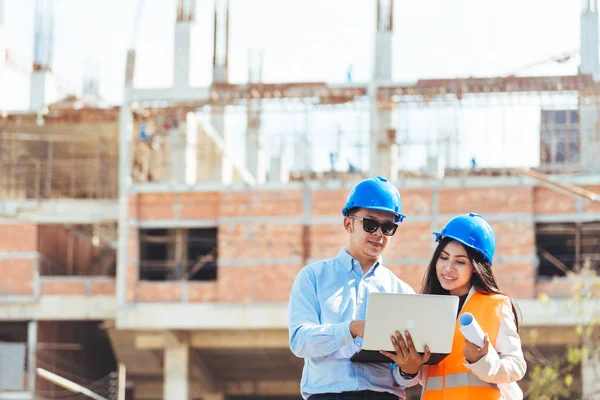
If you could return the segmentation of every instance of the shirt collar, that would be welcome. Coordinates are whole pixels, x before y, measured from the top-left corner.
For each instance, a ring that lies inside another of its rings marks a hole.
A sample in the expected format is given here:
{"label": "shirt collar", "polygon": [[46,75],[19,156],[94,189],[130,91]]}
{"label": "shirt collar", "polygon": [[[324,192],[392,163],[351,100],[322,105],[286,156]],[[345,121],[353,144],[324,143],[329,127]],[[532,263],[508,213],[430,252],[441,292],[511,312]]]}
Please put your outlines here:
{"label": "shirt collar", "polygon": [[[355,259],[347,252],[345,248],[342,248],[336,257],[336,258],[344,267],[348,272],[352,271],[354,262],[360,267],[360,263]],[[373,269],[373,273],[377,267],[382,264],[382,257],[380,256],[370,269]]]}

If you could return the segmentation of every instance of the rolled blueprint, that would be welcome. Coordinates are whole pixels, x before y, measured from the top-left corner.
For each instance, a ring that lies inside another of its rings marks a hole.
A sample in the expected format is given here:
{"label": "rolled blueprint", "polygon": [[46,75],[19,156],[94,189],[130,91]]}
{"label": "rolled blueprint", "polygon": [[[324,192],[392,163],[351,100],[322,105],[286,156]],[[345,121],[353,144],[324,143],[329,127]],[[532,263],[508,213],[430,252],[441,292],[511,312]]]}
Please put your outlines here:
{"label": "rolled blueprint", "polygon": [[[460,316],[459,321],[460,327],[459,329],[466,339],[480,348],[483,346],[485,334],[472,314],[467,312]],[[523,393],[516,381],[510,383],[505,383],[497,385],[504,399],[509,400],[523,400]]]}
{"label": "rolled blueprint", "polygon": [[466,339],[480,348],[484,345],[484,338],[485,334],[472,314],[467,312],[460,316],[459,321],[460,327],[459,329]]}

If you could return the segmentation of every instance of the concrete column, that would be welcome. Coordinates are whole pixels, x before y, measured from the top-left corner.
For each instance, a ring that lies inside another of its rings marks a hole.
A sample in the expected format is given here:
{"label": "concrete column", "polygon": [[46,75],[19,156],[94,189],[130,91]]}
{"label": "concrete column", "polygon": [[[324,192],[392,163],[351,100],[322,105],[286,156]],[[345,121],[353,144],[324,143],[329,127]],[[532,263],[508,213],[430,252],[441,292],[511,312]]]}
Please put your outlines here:
{"label": "concrete column", "polygon": [[186,159],[186,165],[185,180],[186,184],[191,185],[195,184],[198,180],[197,172],[198,166],[198,135],[199,137],[197,117],[194,112],[188,112],[186,116]]}
{"label": "concrete column", "polygon": [[220,392],[221,393],[205,393],[202,395],[202,399],[205,400],[224,400],[225,398],[225,397],[224,393]]}
{"label": "concrete column", "polygon": [[370,153],[370,176],[381,175],[392,181],[397,180],[398,170],[398,146],[395,139],[395,130],[391,129],[392,123],[392,115],[391,110],[379,110],[377,102],[377,83],[372,83],[369,88],[369,95],[371,99],[370,112],[370,136],[371,140]]}
{"label": "concrete column", "polygon": [[261,184],[265,182],[266,175],[265,156],[265,148],[261,137],[260,126],[260,100],[250,101],[248,112],[248,125],[247,132],[246,155],[246,165],[249,171],[254,177],[257,184]]}
{"label": "concrete column", "polygon": [[229,41],[229,0],[215,0],[214,3],[215,7],[214,11],[213,40],[213,82],[228,82],[228,63]]}
{"label": "concrete column", "polygon": [[131,144],[133,132],[133,122],[130,104],[130,93],[133,87],[133,82],[135,62],[135,51],[131,48],[127,54],[127,58],[123,102],[120,108],[119,119],[119,208],[118,235],[117,263],[116,280],[116,292],[118,305],[123,307],[127,302],[127,285],[129,261],[129,198],[131,182],[131,171],[132,167],[131,156]]}
{"label": "concrete column", "polygon": [[392,181],[397,180],[398,158],[398,147],[396,143],[395,136],[391,134],[392,122],[392,110],[379,110],[377,99],[378,87],[381,83],[392,81],[392,68],[393,10],[394,0],[377,0],[375,48],[375,53],[373,73],[373,82],[368,89],[368,94],[371,100],[370,111],[370,176],[382,175]]}
{"label": "concrete column", "polygon": [[53,78],[49,71],[43,70],[33,71],[31,75],[30,100],[30,107],[31,111],[36,112],[42,111],[48,103],[56,100],[56,90]]}
{"label": "concrete column", "polygon": [[392,32],[380,30],[376,34],[376,43],[374,69],[374,80],[379,81],[384,81],[391,80],[392,76]]}
{"label": "concrete column", "polygon": [[175,183],[192,185],[198,182],[199,134],[197,116],[193,111],[186,114],[186,120],[178,125],[177,129],[173,130],[170,135],[171,157],[171,175],[170,180]]}
{"label": "concrete column", "polygon": [[173,84],[174,88],[189,88],[190,66],[190,46],[193,21],[185,20],[183,21],[177,21],[175,25],[174,46]]}
{"label": "concrete column", "polygon": [[579,113],[580,150],[580,162],[585,172],[591,173],[600,171],[600,166],[597,161],[600,157],[600,130],[598,113],[600,109],[600,97],[596,96],[580,96]]}
{"label": "concrete column", "polygon": [[[246,151],[246,166],[248,170],[254,177],[257,184],[261,184],[265,182],[266,176],[266,164],[264,143],[261,132],[262,99],[249,99],[247,105],[247,128]],[[262,82],[263,60],[263,52],[248,51],[248,61],[249,65],[248,72],[248,83],[258,85]]]}
{"label": "concrete column", "polygon": [[285,183],[289,182],[289,172],[283,164],[281,157],[273,157],[271,160],[270,168],[268,176],[268,181],[271,182]]}
{"label": "concrete column", "polygon": [[188,88],[190,77],[190,47],[192,31],[194,26],[196,4],[195,0],[178,0],[176,4],[176,19],[174,37],[173,84],[173,88]]}
{"label": "concrete column", "polygon": [[[586,172],[595,172],[600,170],[597,161],[600,156],[600,139],[598,139],[598,110],[600,103],[600,98],[593,96],[584,96],[580,98],[580,143],[581,165]],[[586,0],[583,8],[581,12],[581,35],[580,39],[581,55],[581,60],[578,73],[589,74],[593,75],[595,81],[600,79],[599,42],[599,33],[598,8],[597,0]]]}
{"label": "concrete column", "polygon": [[4,88],[5,64],[5,59],[6,55],[5,51],[4,32],[4,0],[0,0],[0,112],[2,111],[6,101],[5,94],[6,92]]}
{"label": "concrete column", "polygon": [[165,400],[176,399],[186,400],[190,399],[189,380],[189,342],[185,341],[168,341],[165,346],[164,351],[164,370],[163,397]]}
{"label": "concrete column", "polygon": [[219,177],[221,183],[225,185],[231,184],[233,180],[233,166],[231,158],[231,138],[229,132],[227,132],[225,125],[225,106],[216,106],[211,112],[211,124],[219,136],[223,139],[224,145],[223,153],[220,161],[215,167],[217,170],[215,175]]}
{"label": "concrete column", "polygon": [[[229,0],[214,0],[213,44],[213,84],[224,83],[228,83],[228,63],[229,41]],[[230,136],[226,130],[225,125],[225,117],[226,109],[224,105],[219,105],[215,107],[211,107],[211,123],[219,135],[223,138],[225,146],[220,165],[216,166],[218,175],[222,184],[227,185],[231,184],[233,180],[233,168],[230,149],[231,143]]]}
{"label": "concrete column", "polygon": [[600,358],[597,356],[592,356],[590,357],[585,357],[582,361],[581,367],[582,379],[582,398],[586,400],[595,400],[600,399]]}
{"label": "concrete column", "polygon": [[38,321],[30,321],[28,324],[27,354],[28,372],[28,391],[34,399],[35,396],[37,356]]}
{"label": "concrete column", "polygon": [[581,35],[580,39],[581,55],[581,62],[579,68],[579,72],[585,74],[592,74],[595,80],[600,79],[599,41],[599,26],[597,0],[587,0],[584,7],[581,12],[580,22]]}

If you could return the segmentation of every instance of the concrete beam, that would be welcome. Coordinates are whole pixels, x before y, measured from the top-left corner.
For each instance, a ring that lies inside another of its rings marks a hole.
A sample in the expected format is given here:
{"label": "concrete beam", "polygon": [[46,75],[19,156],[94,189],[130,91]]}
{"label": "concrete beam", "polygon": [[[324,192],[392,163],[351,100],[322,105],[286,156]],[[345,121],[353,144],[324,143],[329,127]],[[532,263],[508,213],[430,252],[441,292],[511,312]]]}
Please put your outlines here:
{"label": "concrete beam", "polygon": [[117,306],[115,296],[78,296],[58,295],[56,296],[41,296],[38,302],[33,297],[30,302],[4,302],[0,303],[0,320],[9,321],[38,320],[38,321],[67,320],[99,320],[114,319],[117,312]]}
{"label": "concrete beam", "polygon": [[[489,188],[513,186],[530,187],[540,186],[534,179],[526,177],[505,176],[491,177],[470,176],[466,177],[446,177],[442,180],[423,178],[400,178],[393,183],[402,188],[416,188],[420,189],[435,188]],[[218,183],[200,182],[193,185],[158,182],[156,183],[132,183],[131,188],[131,193],[160,193],[183,192],[188,193],[192,192],[223,191],[248,191],[248,185],[237,183],[225,186]],[[576,185],[600,185],[600,176],[595,174],[577,176],[561,175],[552,176],[556,182],[566,183]],[[345,189],[350,190],[357,181],[349,181],[332,179],[324,181],[313,181],[306,183],[310,189]],[[253,186],[252,190],[278,191],[303,188],[303,182],[267,182],[263,184]]]}
{"label": "concrete beam", "polygon": [[203,102],[207,101],[210,93],[210,87],[180,87],[172,88],[143,88],[145,89],[136,88],[131,91],[129,99],[133,103],[143,103],[147,105],[156,104],[158,99],[161,99],[159,103],[172,102],[177,102],[181,101],[192,102],[196,101]]}
{"label": "concrete beam", "polygon": [[143,304],[139,303],[117,311],[116,325],[117,329],[149,330],[163,330],[167,329],[182,330],[253,329],[280,329],[287,328],[287,304],[241,304],[219,303],[182,303],[178,304],[166,303]]}
{"label": "concrete beam", "polygon": [[[132,224],[141,228],[198,228],[213,227],[225,224],[246,223],[258,223],[265,222],[271,224],[277,224],[286,225],[292,223],[301,224],[305,222],[306,216],[299,214],[300,215],[282,216],[242,216],[220,217],[217,219],[170,219],[148,220],[130,220]],[[600,213],[576,213],[554,214],[540,214],[534,215],[530,213],[523,212],[521,213],[509,213],[487,214],[486,220],[492,222],[513,222],[524,221],[532,223],[536,222],[551,223],[582,223],[598,221],[600,218]],[[447,221],[456,215],[453,214],[424,214],[411,216],[404,224],[409,224],[415,222],[429,222],[437,218],[440,221]],[[313,225],[320,224],[341,224],[342,219],[341,215],[321,215],[317,216],[311,216],[311,222]]]}
{"label": "concrete beam", "polygon": [[565,327],[549,327],[545,326],[535,327],[528,326],[520,329],[520,335],[522,346],[550,345],[548,346],[563,346],[569,344],[575,345],[581,342],[581,337],[576,332],[575,327],[571,326]]}
{"label": "concrete beam", "polygon": [[523,326],[546,326],[550,327],[569,326],[575,326],[579,324],[590,324],[600,313],[600,299],[589,299],[583,300],[579,303],[566,301],[565,299],[551,299],[547,302],[535,300],[516,300],[523,314]]}
{"label": "concrete beam", "polygon": [[275,330],[271,329],[267,330],[241,331],[202,331],[193,333],[191,337],[191,346],[195,348],[226,348],[231,349],[254,348],[268,349],[269,348],[287,348],[289,345],[289,337],[288,328]]}
{"label": "concrete beam", "polygon": [[164,335],[159,333],[155,334],[137,334],[135,338],[135,347],[140,350],[152,350],[161,349],[165,347],[165,339]]}
{"label": "concrete beam", "polygon": [[[155,400],[163,400],[163,383],[161,378],[151,379],[139,379],[133,378],[135,397],[140,399]],[[190,398],[201,398],[203,390],[200,384],[196,382],[190,381],[189,386]]]}
{"label": "concrete beam", "polygon": [[[116,320],[116,329],[151,330],[177,329],[186,330],[254,330],[287,329],[288,320],[287,303],[249,304],[211,303],[182,303],[178,304],[166,303],[155,303],[153,304],[137,304],[118,310]],[[580,310],[561,299],[550,299],[547,303],[531,299],[516,300],[523,314],[523,326],[574,326],[580,323],[590,323],[594,316],[600,315],[600,299],[587,299],[582,301]]]}
{"label": "concrete beam", "polygon": [[118,204],[116,200],[54,199],[56,200],[3,200],[0,206],[0,223],[14,223],[15,221],[25,221],[43,224],[87,224],[103,222],[110,222],[118,220]]}
{"label": "concrete beam", "polygon": [[[190,398],[204,398],[207,394],[212,395],[220,395],[220,393],[231,396],[277,396],[291,396],[298,395],[300,388],[300,380],[269,380],[247,381],[229,381],[225,383],[223,392],[206,393],[200,385],[192,380],[190,383]],[[160,379],[134,379],[134,385],[136,398],[141,398],[150,400],[157,399],[162,399],[162,383]]]}
{"label": "concrete beam", "polygon": [[300,380],[260,380],[258,381],[231,381],[226,383],[226,394],[232,396],[264,396],[268,395],[291,396],[298,395],[300,388]]}
{"label": "concrete beam", "polygon": [[[215,349],[237,349],[258,348],[262,349],[273,348],[287,348],[289,345],[289,334],[287,329],[280,329],[274,330],[256,330],[252,331],[232,330],[226,330],[216,331],[212,330],[204,331],[195,331],[190,333],[190,345],[192,348]],[[135,347],[141,350],[152,350],[165,348],[165,336],[159,333],[155,334],[149,334],[137,334],[135,338]]]}
{"label": "concrete beam", "polygon": [[181,331],[167,331],[163,333],[164,347],[176,347],[182,345],[189,344],[189,332]]}
{"label": "concrete beam", "polygon": [[30,393],[26,392],[0,392],[0,400],[32,400],[34,399]]}
{"label": "concrete beam", "polygon": [[[287,329],[271,329],[267,330],[239,331],[231,330],[209,331],[198,331],[190,332],[190,347],[200,349],[263,349],[276,348],[280,349],[289,347],[289,334]],[[542,326],[526,326],[521,328],[520,334],[523,345],[557,345],[576,344],[580,342],[580,338],[576,333],[573,326],[554,327]],[[163,334],[157,333],[140,333],[135,336],[135,347],[140,350],[156,350],[163,349],[165,345],[165,338]]]}

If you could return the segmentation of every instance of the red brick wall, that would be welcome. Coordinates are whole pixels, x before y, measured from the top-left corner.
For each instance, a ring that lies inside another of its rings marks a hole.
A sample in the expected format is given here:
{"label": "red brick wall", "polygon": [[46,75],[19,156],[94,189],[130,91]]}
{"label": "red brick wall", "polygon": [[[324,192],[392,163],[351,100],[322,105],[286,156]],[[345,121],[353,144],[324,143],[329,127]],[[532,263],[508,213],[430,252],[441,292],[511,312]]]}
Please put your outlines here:
{"label": "red brick wall", "polygon": [[226,224],[219,225],[218,243],[219,258],[234,262],[257,264],[262,264],[261,260],[277,258],[301,257],[303,247],[302,234],[303,230],[302,225],[292,222],[288,224],[263,221],[259,220],[251,224],[244,223]]}
{"label": "red brick wall", "polygon": [[[586,200],[582,200],[584,212],[589,213],[600,213],[600,202],[593,203],[590,201]],[[584,186],[585,189],[590,191],[598,195],[600,195],[600,185],[596,186]]]}
{"label": "red brick wall", "polygon": [[4,296],[21,295],[29,296],[34,295],[36,282],[37,268],[38,261],[34,257],[37,250],[37,242],[38,228],[36,225],[24,223],[19,225],[5,224],[0,224],[0,252],[3,256],[0,260],[0,295]]}
{"label": "red brick wall", "polygon": [[[154,222],[193,221],[219,225],[219,266],[217,282],[138,282],[138,234],[136,224],[131,224],[129,232],[129,258],[127,278],[127,298],[129,302],[142,301],[277,302],[286,301],[293,278],[306,262],[334,257],[347,243],[347,235],[342,226],[341,210],[350,189],[312,188],[306,191],[298,186],[283,190],[228,190],[221,192],[148,194],[131,195],[132,220]],[[384,255],[384,263],[418,292],[434,246],[432,230],[439,230],[451,216],[472,211],[480,213],[489,220],[497,235],[496,261],[494,271],[502,289],[519,298],[532,298],[542,291],[558,295],[564,292],[566,282],[535,282],[535,268],[532,258],[535,252],[534,214],[575,214],[580,206],[584,213],[600,213],[600,206],[585,200],[578,201],[572,197],[546,188],[517,187],[458,188],[401,188],[405,213],[408,217],[401,225]],[[0,253],[5,253],[0,262],[0,273],[5,277],[0,285],[0,293],[6,295],[30,295],[35,292],[36,260],[30,255],[40,252],[57,263],[66,264],[66,244],[69,232],[59,227],[18,224],[0,226]],[[45,294],[81,294],[86,293],[110,295],[114,292],[114,282],[93,282],[91,287],[80,281],[41,280],[41,292]],[[74,245],[73,272],[77,272],[90,262],[93,250],[87,242]],[[587,186],[588,190],[600,193],[600,186]]]}
{"label": "red brick wall", "polygon": [[[128,301],[182,301],[241,302],[286,301],[294,277],[306,262],[334,257],[347,243],[347,235],[342,226],[341,210],[351,187],[302,189],[299,185],[281,190],[226,190],[222,192],[153,194],[131,195],[132,218],[147,221],[193,220],[219,224],[219,265],[217,282],[190,282],[184,287],[178,283],[137,282],[138,268],[137,233],[134,226],[130,231],[130,258],[128,276]],[[565,282],[536,283],[534,258],[536,252],[534,215],[577,214],[580,205],[583,213],[600,213],[600,206],[544,187],[505,186],[501,187],[460,188],[456,187],[422,188],[400,188],[403,198],[404,212],[408,217],[401,225],[384,255],[384,264],[419,292],[423,275],[435,245],[432,231],[441,229],[450,217],[461,213],[476,212],[487,218],[496,232],[497,244],[494,272],[501,288],[517,298],[532,298],[542,291],[559,295],[564,292]],[[584,187],[600,194],[600,185]],[[307,215],[311,222],[306,227]]]}
{"label": "red brick wall", "polygon": [[[253,190],[176,194],[143,194],[132,197],[132,217],[141,220],[184,220],[219,221],[219,265],[217,282],[192,282],[185,285],[175,282],[137,282],[137,234],[133,226],[130,232],[130,266],[128,286],[128,301],[181,301],[187,296],[187,301],[246,302],[278,302],[287,300],[292,281],[304,264],[303,260],[310,261],[334,257],[342,247],[347,246],[347,234],[343,228],[341,210],[350,189],[313,188],[307,193],[298,187],[287,190]],[[434,248],[434,237],[431,230],[440,230],[451,216],[462,213],[477,212],[489,218],[498,238],[494,271],[502,289],[519,298],[531,298],[535,296],[535,272],[532,260],[535,250],[534,223],[528,217],[545,202],[561,203],[562,197],[547,199],[556,192],[539,193],[531,187],[439,188],[435,194],[433,188],[402,189],[404,212],[408,217],[401,225],[384,255],[384,264],[419,292],[423,275]],[[313,222],[306,231],[308,238],[304,238],[305,227],[303,222],[307,213]],[[182,214],[185,204],[190,204],[190,211]],[[434,209],[440,210],[433,225]]]}
{"label": "red brick wall", "polygon": [[116,287],[114,278],[105,278],[95,277],[91,278],[81,277],[42,277],[40,285],[41,289],[40,291],[42,295],[81,295],[92,296],[96,295],[109,296],[114,296]]}
{"label": "red brick wall", "polygon": [[493,187],[489,188],[444,188],[440,190],[439,197],[439,213],[443,215],[453,215],[468,212],[476,212],[483,215],[514,213],[530,213],[533,211],[532,206],[532,189],[528,187]]}
{"label": "red brick wall", "polygon": [[576,213],[576,199],[570,196],[544,187],[539,187],[534,189],[534,214],[551,214]]}

